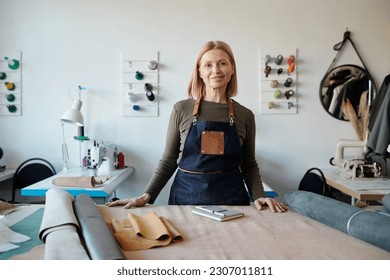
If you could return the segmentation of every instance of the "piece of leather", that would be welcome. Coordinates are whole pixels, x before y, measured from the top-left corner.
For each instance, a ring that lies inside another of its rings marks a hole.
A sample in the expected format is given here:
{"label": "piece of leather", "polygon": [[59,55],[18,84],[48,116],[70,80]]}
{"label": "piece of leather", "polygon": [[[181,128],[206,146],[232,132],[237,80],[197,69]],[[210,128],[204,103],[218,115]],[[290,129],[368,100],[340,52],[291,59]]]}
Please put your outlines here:
{"label": "piece of leather", "polygon": [[91,176],[79,176],[77,177],[58,177],[53,179],[52,182],[55,185],[69,187],[70,187],[93,188],[104,183],[105,182],[109,179],[109,177],[101,176],[97,177]]}
{"label": "piece of leather", "polygon": [[80,225],[83,238],[90,258],[94,260],[120,260],[124,259],[122,252],[111,232],[102,217],[99,210],[91,197],[85,194],[79,194],[74,201],[74,207],[75,213]]}
{"label": "piece of leather", "polygon": [[218,131],[204,131],[202,132],[201,141],[201,153],[205,155],[223,155],[224,153],[224,132]]}
{"label": "piece of leather", "polygon": [[65,260],[79,260],[90,259],[82,244],[78,233],[79,225],[73,211],[73,196],[63,189],[59,188],[51,188],[46,193],[46,199],[45,208],[39,232],[39,237],[41,241],[45,243],[45,259]]}
{"label": "piece of leather", "polygon": [[172,242],[178,242],[183,240],[182,236],[170,222],[164,217],[159,217],[155,212],[151,212],[143,216],[131,214],[128,215],[128,219],[122,220],[112,219],[112,223],[115,233],[113,234],[124,251],[132,251],[149,249],[155,247],[167,246]]}

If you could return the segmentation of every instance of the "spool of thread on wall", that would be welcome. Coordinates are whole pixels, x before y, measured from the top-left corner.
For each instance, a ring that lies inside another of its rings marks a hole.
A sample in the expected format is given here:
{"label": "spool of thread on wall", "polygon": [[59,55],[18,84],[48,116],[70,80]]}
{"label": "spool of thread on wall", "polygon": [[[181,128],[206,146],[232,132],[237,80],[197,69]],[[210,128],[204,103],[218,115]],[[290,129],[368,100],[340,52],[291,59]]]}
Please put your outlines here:
{"label": "spool of thread on wall", "polygon": [[143,79],[144,75],[142,72],[138,71],[136,71],[135,78],[138,80],[142,80]]}
{"label": "spool of thread on wall", "polygon": [[270,66],[266,66],[264,70],[265,76],[266,77],[268,77],[269,73],[270,73],[272,68]]}
{"label": "spool of thread on wall", "polygon": [[8,57],[4,57],[4,58],[8,63],[8,67],[12,70],[17,70],[19,68],[20,64],[20,62],[18,60],[14,59],[9,59]]}
{"label": "spool of thread on wall", "polygon": [[5,82],[5,85],[8,91],[9,90],[10,91],[15,89],[15,84],[11,82]]}
{"label": "spool of thread on wall", "polygon": [[271,60],[271,56],[267,54],[265,57],[265,65],[267,65]]}
{"label": "spool of thread on wall", "polygon": [[278,65],[280,65],[281,64],[283,60],[283,56],[282,55],[278,55],[275,60],[275,64]]}
{"label": "spool of thread on wall", "polygon": [[17,107],[14,105],[6,105],[7,108],[10,113],[15,113],[17,111]]}
{"label": "spool of thread on wall", "polygon": [[279,83],[277,80],[272,80],[270,83],[270,87],[273,88],[277,87]]}
{"label": "spool of thread on wall", "polygon": [[284,85],[286,87],[290,87],[293,81],[294,80],[290,77],[288,77],[285,82]]}
{"label": "spool of thread on wall", "polygon": [[16,98],[14,94],[10,94],[6,95],[6,97],[7,101],[12,102],[14,102]]}

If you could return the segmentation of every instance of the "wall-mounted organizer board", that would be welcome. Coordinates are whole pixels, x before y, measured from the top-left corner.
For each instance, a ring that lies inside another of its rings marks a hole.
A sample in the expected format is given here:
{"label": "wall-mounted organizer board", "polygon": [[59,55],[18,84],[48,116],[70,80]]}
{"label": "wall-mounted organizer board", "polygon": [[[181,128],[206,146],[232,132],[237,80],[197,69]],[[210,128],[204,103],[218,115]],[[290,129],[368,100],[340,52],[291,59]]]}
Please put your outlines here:
{"label": "wall-mounted organizer board", "polygon": [[122,116],[127,117],[157,117],[159,113],[159,53],[157,52],[149,54],[135,54],[137,53],[122,51]]}
{"label": "wall-mounted organizer board", "polygon": [[261,114],[298,114],[298,58],[296,49],[286,49],[282,50],[276,49],[272,49],[259,52],[260,58],[259,77],[260,75],[260,108]]}
{"label": "wall-mounted organizer board", "polygon": [[20,51],[0,51],[0,116],[20,116],[22,113],[22,77],[21,73],[22,61],[21,62],[22,56]]}

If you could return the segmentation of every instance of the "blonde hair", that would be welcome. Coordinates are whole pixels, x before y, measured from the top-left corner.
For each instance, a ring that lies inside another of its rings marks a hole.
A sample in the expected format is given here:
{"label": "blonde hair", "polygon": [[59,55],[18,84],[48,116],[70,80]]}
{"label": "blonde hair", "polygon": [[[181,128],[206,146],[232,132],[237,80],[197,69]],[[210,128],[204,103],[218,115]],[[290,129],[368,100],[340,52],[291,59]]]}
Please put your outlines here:
{"label": "blonde hair", "polygon": [[227,53],[230,59],[230,63],[232,64],[234,71],[228,84],[226,89],[226,93],[227,97],[234,97],[237,93],[237,79],[235,61],[232,50],[229,45],[222,41],[210,41],[203,45],[203,46],[200,50],[189,82],[187,91],[188,97],[191,97],[195,99],[201,98],[205,96],[205,86],[203,81],[199,75],[199,71],[200,61],[203,55],[208,51],[215,49],[221,50]]}

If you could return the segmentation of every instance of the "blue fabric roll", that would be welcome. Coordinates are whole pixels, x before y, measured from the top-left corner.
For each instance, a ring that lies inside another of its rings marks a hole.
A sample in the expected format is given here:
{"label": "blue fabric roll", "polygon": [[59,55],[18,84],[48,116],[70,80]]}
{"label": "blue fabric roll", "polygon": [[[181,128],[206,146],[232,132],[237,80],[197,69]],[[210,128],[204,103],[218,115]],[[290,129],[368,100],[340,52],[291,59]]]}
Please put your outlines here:
{"label": "blue fabric roll", "polygon": [[285,201],[292,210],[306,216],[339,230],[364,241],[386,250],[390,252],[390,215],[383,213],[363,210],[357,207],[320,195],[311,192],[301,191],[291,191],[285,194]]}
{"label": "blue fabric roll", "polygon": [[387,212],[390,212],[390,194],[385,195],[382,199],[382,203]]}

